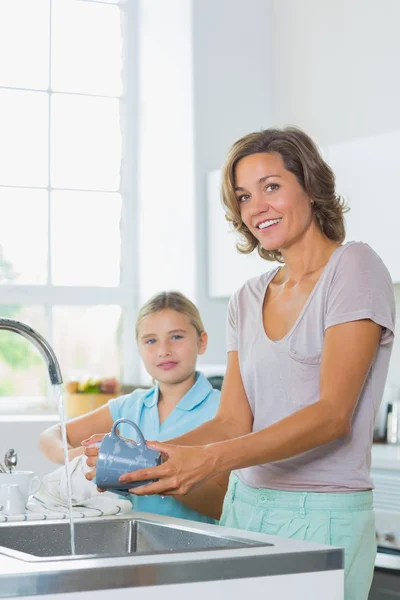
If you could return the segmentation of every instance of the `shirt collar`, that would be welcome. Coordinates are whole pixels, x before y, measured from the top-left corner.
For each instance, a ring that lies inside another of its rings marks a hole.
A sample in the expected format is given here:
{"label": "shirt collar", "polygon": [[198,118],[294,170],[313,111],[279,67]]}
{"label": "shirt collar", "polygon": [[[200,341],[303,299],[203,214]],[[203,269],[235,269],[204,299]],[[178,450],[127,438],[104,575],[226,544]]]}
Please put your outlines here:
{"label": "shirt collar", "polygon": [[[213,389],[210,383],[202,373],[196,371],[196,379],[195,383],[192,387],[179,402],[175,409],[186,411],[191,410],[205,400],[205,399]],[[158,383],[146,393],[143,399],[144,404],[149,408],[157,405],[159,396],[159,386]]]}
{"label": "shirt collar", "polygon": [[148,390],[143,399],[143,403],[144,403],[146,407],[150,408],[156,405],[157,405],[158,401],[159,393],[159,389],[158,382],[157,384]]}

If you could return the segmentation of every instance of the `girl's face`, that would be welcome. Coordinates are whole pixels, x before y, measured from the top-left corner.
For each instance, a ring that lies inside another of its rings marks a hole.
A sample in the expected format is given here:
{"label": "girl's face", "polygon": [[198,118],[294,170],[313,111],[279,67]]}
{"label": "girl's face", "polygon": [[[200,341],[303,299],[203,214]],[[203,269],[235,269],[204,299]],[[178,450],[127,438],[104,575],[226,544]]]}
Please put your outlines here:
{"label": "girl's face", "polygon": [[285,168],[282,158],[278,153],[257,153],[245,157],[237,163],[235,171],[235,190],[239,205],[242,221],[265,250],[284,250],[296,243],[314,222],[310,198],[297,180],[296,176]]}
{"label": "girl's face", "polygon": [[204,331],[200,337],[187,316],[170,309],[165,309],[147,317],[141,322],[138,332],[138,345],[140,354],[147,371],[153,378],[161,383],[179,383],[193,375],[196,366],[197,356],[204,353],[207,345],[207,335]]}

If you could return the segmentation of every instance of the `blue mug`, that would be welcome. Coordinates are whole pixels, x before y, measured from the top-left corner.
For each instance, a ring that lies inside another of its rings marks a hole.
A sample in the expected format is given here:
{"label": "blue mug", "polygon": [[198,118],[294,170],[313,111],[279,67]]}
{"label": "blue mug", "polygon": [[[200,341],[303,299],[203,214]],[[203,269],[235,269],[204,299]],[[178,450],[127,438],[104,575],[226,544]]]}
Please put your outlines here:
{"label": "blue mug", "polygon": [[[159,466],[161,463],[161,454],[157,451],[148,448],[143,435],[139,427],[132,421],[125,418],[120,418],[113,425],[110,434],[105,435],[99,449],[96,468],[96,484],[98,488],[106,490],[122,495],[130,496],[127,490],[155,481],[154,480],[133,482],[129,483],[120,483],[119,479],[121,475],[131,472],[146,468]],[[129,424],[136,430],[138,437],[138,442],[121,438],[116,430],[117,426],[124,422]]]}

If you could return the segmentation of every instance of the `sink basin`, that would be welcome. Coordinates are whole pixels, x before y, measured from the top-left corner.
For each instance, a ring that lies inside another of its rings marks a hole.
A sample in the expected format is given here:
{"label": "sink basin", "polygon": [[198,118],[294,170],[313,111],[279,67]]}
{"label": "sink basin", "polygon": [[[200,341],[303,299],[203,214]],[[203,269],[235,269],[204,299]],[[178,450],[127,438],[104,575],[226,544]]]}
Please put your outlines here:
{"label": "sink basin", "polygon": [[223,537],[202,532],[191,527],[183,527],[172,525],[164,525],[145,519],[104,520],[75,522],[75,539],[76,555],[71,555],[69,522],[49,522],[17,524],[13,523],[0,526],[0,553],[25,561],[39,561],[109,557],[155,554],[170,552],[186,552],[202,550],[237,548],[253,546],[267,546],[272,544],[262,544],[237,537]]}

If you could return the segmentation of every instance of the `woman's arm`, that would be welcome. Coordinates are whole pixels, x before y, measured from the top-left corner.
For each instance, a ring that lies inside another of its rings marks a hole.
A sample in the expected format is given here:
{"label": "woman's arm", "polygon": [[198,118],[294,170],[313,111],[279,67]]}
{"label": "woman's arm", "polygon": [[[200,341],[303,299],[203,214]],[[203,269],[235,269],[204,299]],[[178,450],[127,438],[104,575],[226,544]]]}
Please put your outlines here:
{"label": "woman's arm", "polygon": [[[83,454],[84,450],[81,445],[82,440],[100,432],[105,433],[109,432],[112,426],[113,420],[107,404],[106,405],[94,411],[72,420],[66,423],[67,440],[69,451],[68,453],[70,461],[76,456]],[[39,442],[39,447],[44,455],[50,460],[59,464],[64,463],[64,452],[62,442],[61,425],[57,424],[47,429],[40,435]]]}
{"label": "woman's arm", "polygon": [[[206,516],[219,520],[222,512],[222,506],[228,485],[229,473],[221,473],[202,485],[191,490],[188,494],[173,496],[178,501],[188,507]],[[85,474],[86,479],[92,481],[96,475],[96,467],[99,448],[92,444],[97,443],[102,440],[103,435],[96,434],[87,440],[82,441],[83,447],[79,448],[87,457],[87,464],[93,469]]]}
{"label": "woman's arm", "polygon": [[[253,416],[245,392],[239,368],[237,352],[230,352],[228,357],[226,374],[224,380],[219,408],[216,417],[196,428],[174,439],[168,440],[168,444],[174,444],[186,446],[223,441],[244,435],[252,431]],[[222,508],[229,481],[229,471],[217,475],[199,487],[192,488],[187,494],[174,496],[178,501],[203,515],[219,520],[222,512]]]}
{"label": "woman's arm", "polygon": [[320,386],[320,400],[273,425],[250,436],[245,436],[240,439],[227,442],[225,448],[218,444],[212,445],[215,455],[216,471],[232,468],[245,468],[252,465],[281,460],[297,455],[350,434],[352,418],[361,392],[378,347],[382,328],[371,320],[362,320],[345,323],[331,327],[326,331],[321,365]]}
{"label": "woman's arm", "polygon": [[[341,324],[328,328],[325,334],[320,377],[320,400],[265,429],[238,437],[205,445],[205,440],[198,440],[198,445],[193,447],[174,446],[169,444],[150,443],[150,447],[161,451],[169,458],[159,467],[138,471],[121,477],[121,482],[158,478],[157,482],[132,490],[137,495],[156,493],[186,494],[196,485],[211,478],[219,473],[288,458],[333,441],[350,433],[352,416],[379,343],[382,328],[371,320],[360,320]],[[230,421],[220,420],[225,423]]]}

